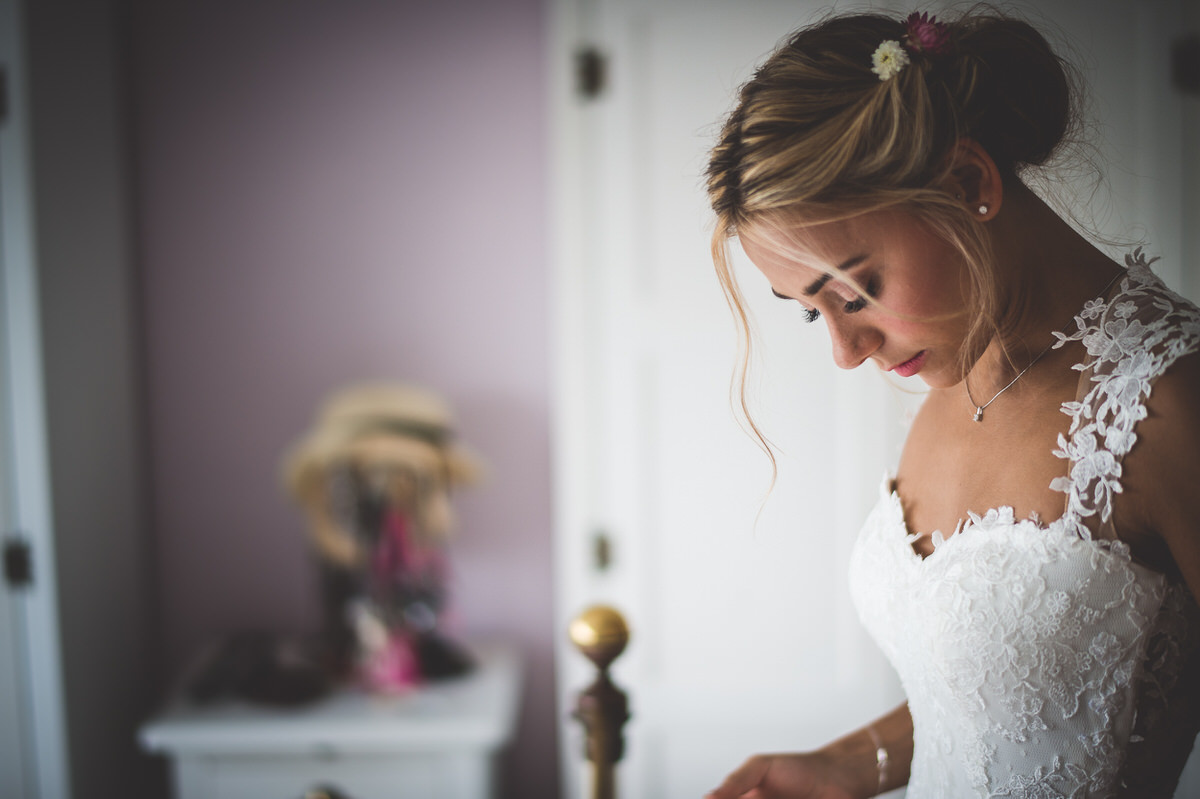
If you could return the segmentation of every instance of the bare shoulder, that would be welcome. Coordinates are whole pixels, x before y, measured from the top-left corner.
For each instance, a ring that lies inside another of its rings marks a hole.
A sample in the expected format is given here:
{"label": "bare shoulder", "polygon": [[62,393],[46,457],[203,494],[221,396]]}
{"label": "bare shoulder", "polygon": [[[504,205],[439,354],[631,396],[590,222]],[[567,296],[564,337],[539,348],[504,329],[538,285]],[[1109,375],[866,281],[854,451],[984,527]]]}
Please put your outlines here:
{"label": "bare shoulder", "polygon": [[[1196,487],[1197,471],[1180,468],[1200,465],[1200,351],[1182,357],[1156,380],[1146,404],[1147,416],[1137,426],[1138,442],[1126,458],[1129,479],[1153,499],[1165,500],[1178,495],[1173,491],[1163,494],[1171,487]],[[1155,479],[1151,485],[1148,480],[1152,475]]]}
{"label": "bare shoulder", "polygon": [[1194,593],[1200,592],[1200,483],[1197,479],[1200,474],[1200,356],[1200,352],[1183,356],[1156,380],[1146,404],[1147,416],[1136,427],[1138,440],[1124,460],[1123,487],[1141,526],[1164,543]]}

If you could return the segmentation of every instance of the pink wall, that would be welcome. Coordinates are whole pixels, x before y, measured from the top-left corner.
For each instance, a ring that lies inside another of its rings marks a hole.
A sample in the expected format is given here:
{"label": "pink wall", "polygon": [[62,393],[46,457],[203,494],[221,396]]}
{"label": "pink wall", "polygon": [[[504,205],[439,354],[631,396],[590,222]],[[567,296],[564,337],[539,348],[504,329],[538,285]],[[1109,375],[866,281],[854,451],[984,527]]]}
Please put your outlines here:
{"label": "pink wall", "polygon": [[302,432],[325,393],[351,380],[385,378],[419,382],[442,392],[458,411],[462,438],[490,461],[491,481],[457,497],[461,526],[453,552],[459,615],[467,631],[510,636],[524,645],[530,668],[510,794],[523,797],[556,795],[552,645],[551,510],[549,451],[544,16],[541,0],[325,3],[316,1],[162,3],[135,3],[134,90],[157,570],[166,665],[173,672],[208,637],[238,628],[302,629],[315,624],[317,601],[300,516],[277,487],[279,455]]}

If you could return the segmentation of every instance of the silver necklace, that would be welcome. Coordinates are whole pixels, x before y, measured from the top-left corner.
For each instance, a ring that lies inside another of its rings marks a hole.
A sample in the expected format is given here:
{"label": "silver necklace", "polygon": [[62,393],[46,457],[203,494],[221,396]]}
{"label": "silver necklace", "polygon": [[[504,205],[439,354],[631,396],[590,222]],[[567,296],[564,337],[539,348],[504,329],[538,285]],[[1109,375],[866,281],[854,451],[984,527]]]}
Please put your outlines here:
{"label": "silver necklace", "polygon": [[[971,405],[975,406],[973,421],[982,422],[984,410],[1002,394],[1010,388],[1054,347],[1055,341],[1048,346],[1014,377],[1012,381],[1002,388],[990,399],[981,405],[977,404],[971,395],[967,377],[964,377],[964,386]],[[1119,271],[1096,296],[1103,296],[1115,281],[1126,272]]]}
{"label": "silver necklace", "polygon": [[968,398],[971,404],[975,406],[975,410],[973,418],[974,422],[981,422],[983,418],[983,411],[1002,394],[1018,381],[1025,373],[1053,348],[1053,342],[1028,364],[1025,368],[1021,370],[1011,382],[1001,389],[990,399],[981,405],[977,404],[971,395],[967,378],[964,376],[964,384]]}

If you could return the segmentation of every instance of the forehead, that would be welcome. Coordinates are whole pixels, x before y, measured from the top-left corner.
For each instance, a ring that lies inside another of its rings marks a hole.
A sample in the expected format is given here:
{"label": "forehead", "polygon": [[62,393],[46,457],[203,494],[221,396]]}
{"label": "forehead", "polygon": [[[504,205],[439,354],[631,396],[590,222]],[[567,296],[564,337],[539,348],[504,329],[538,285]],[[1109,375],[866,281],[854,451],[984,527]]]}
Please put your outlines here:
{"label": "forehead", "polygon": [[795,272],[808,277],[819,274],[836,272],[838,265],[853,257],[868,254],[882,244],[878,234],[880,229],[876,213],[819,224],[787,223],[764,221],[750,224],[739,230],[738,238],[743,250],[756,267],[768,275],[786,272]]}
{"label": "forehead", "polygon": [[833,221],[813,224],[768,219],[756,220],[738,230],[738,236],[744,251],[760,270],[785,268],[834,273],[839,265],[856,256],[872,256],[901,251],[928,254],[944,244],[921,220],[911,214],[898,210],[879,210]]}

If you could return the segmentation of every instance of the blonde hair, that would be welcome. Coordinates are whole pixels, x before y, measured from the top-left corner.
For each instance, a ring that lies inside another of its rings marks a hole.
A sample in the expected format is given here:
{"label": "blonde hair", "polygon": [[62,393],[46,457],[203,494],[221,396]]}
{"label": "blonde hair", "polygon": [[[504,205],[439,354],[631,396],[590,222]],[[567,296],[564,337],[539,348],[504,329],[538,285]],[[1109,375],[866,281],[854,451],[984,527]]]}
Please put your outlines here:
{"label": "blonde hair", "polygon": [[885,40],[904,40],[905,22],[876,14],[833,16],[796,32],[770,56],[740,90],[735,108],[726,118],[706,171],[709,199],[718,219],[712,242],[712,259],[739,329],[741,360],[734,379],[745,421],[773,461],[769,445],[747,411],[746,389],[752,327],[731,266],[727,240],[754,230],[792,230],[887,209],[912,215],[963,255],[973,318],[964,345],[964,363],[1012,323],[1002,308],[989,240],[969,210],[943,188],[955,165],[955,150],[963,138],[974,140],[988,153],[1006,183],[1019,180],[1025,169],[1046,164],[1077,126],[1079,97],[1075,73],[1031,24],[985,7],[945,21],[948,48],[942,53],[910,52],[911,63],[887,81],[872,71],[872,53]]}

